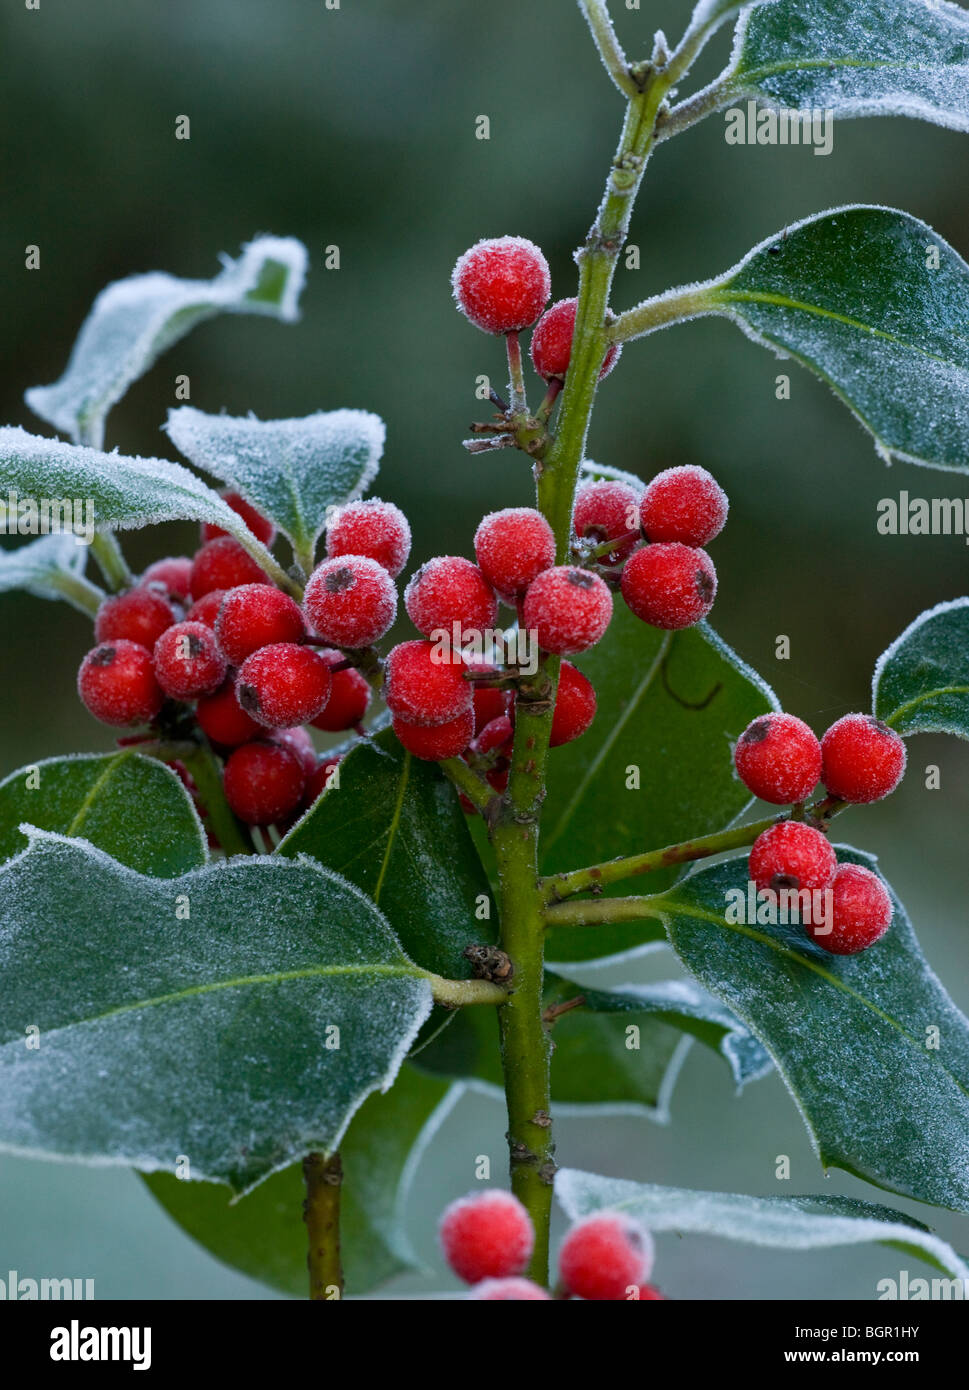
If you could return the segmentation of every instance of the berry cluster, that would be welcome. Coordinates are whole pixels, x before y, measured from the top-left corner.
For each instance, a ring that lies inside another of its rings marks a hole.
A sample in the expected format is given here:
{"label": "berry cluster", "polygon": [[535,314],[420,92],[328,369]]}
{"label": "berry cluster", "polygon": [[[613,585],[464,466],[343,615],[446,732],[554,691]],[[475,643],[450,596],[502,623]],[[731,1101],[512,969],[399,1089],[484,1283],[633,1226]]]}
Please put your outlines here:
{"label": "berry cluster", "polygon": [[[523,1276],[534,1248],[534,1231],[526,1209],[514,1196],[500,1190],[490,1190],[454,1201],[440,1217],[439,1240],[447,1263],[456,1275],[471,1286],[471,1300],[510,1301],[540,1301],[552,1298],[544,1288]],[[577,1222],[567,1234],[560,1249],[558,1298],[592,1301],[662,1300],[664,1296],[648,1281],[655,1256],[650,1232],[627,1216],[608,1211]]]}
{"label": "berry cluster", "polygon": [[[896,788],[905,770],[906,748],[900,736],[876,718],[859,713],[846,715],[833,724],[819,741],[807,724],[787,713],[773,713],[755,719],[740,736],[734,748],[734,763],[740,780],[755,795],[775,805],[803,803],[821,780],[831,799],[863,805],[884,798]],[[871,871],[855,864],[838,865],[835,853],[822,830],[802,820],[783,820],[764,831],[752,845],[749,862],[750,876],[759,891],[778,896],[782,892],[830,893],[830,909],[821,921],[804,923],[809,936],[831,954],[852,955],[876,943],[888,930],[892,917],[892,901],[882,881]]]}

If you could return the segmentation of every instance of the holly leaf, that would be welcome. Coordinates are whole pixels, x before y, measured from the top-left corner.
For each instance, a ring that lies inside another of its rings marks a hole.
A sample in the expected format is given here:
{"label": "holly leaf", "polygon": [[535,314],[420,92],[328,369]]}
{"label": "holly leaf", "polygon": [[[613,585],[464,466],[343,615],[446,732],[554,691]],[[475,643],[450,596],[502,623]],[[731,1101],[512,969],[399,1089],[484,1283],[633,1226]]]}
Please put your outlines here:
{"label": "holly leaf", "polygon": [[75,533],[68,530],[41,536],[15,549],[0,551],[0,592],[23,589],[37,597],[50,600],[65,599],[89,617],[99,598],[101,592],[84,578],[87,556],[86,542],[75,539]]}
{"label": "holly leaf", "polygon": [[402,951],[382,914],[353,885],[306,859],[233,859],[166,880],[142,876],[86,843],[31,829],[29,848],[0,871],[0,1147],[7,1151],[169,1171],[182,1155],[195,1175],[245,1191],[311,1149],[334,1151],[354,1113],[371,1092],[388,1089],[432,1003],[429,982]]}
{"label": "holly leaf", "polygon": [[969,739],[969,598],[961,598],[937,605],[919,615],[885,651],[876,664],[873,681],[873,708],[875,715],[904,736],[920,733],[944,732]]}
{"label": "holly leaf", "polygon": [[54,384],[32,388],[25,393],[26,402],[37,415],[77,441],[100,443],[104,419],[131,384],[151,367],[159,356],[201,322],[220,313],[257,313],[293,322],[298,316],[297,304],[304,283],[307,258],[306,248],[296,239],[261,236],[245,246],[237,262],[224,257],[223,270],[212,280],[180,279],[161,271],[133,276],[113,283],[99,294],[80,332],[63,376]]}
{"label": "holly leaf", "polygon": [[571,1222],[604,1210],[624,1212],[654,1232],[669,1231],[717,1236],[755,1246],[793,1250],[826,1249],[875,1242],[910,1255],[960,1280],[969,1280],[969,1267],[946,1242],[917,1220],[885,1206],[841,1196],[753,1197],[744,1195],[678,1189],[600,1176],[574,1169],[562,1169],[556,1175],[555,1196]]}
{"label": "holly leaf", "polygon": [[[206,864],[208,857],[204,832],[191,798],[175,773],[165,765],[129,750],[103,755],[77,755],[47,759],[19,769],[0,782],[0,859],[6,860],[28,848],[30,826],[69,837],[81,837],[136,872],[171,879]],[[158,825],[164,825],[164,835],[158,835]]]}

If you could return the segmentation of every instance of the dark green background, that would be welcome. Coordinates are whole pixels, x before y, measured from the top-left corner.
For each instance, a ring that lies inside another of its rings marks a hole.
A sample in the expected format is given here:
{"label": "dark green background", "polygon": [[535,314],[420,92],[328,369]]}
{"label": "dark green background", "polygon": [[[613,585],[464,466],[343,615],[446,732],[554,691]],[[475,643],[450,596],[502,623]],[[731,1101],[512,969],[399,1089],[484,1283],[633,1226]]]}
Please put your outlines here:
{"label": "dark green background", "polygon": [[[569,0],[346,0],[333,12],[319,0],[86,0],[44,0],[36,13],[11,0],[0,19],[5,137],[0,150],[3,420],[46,432],[21,401],[24,388],[56,378],[93,296],[110,279],[153,268],[206,278],[257,231],[296,235],[310,247],[311,271],[298,326],[247,318],[215,320],[175,347],[109,417],[108,447],[165,456],[171,447],[158,431],[180,373],[190,375],[194,406],[276,417],[347,405],[380,411],[389,427],[381,492],[406,508],[415,523],[415,557],[468,549],[483,510],[530,500],[530,479],[519,455],[469,458],[459,444],[481,407],[472,394],[477,373],[504,381],[499,349],[453,312],[447,278],[456,255],[478,237],[521,232],[544,246],[558,297],[575,292],[571,253],[590,223],[616,137],[622,109]],[[722,587],[713,620],[726,639],[774,684],[786,706],[818,727],[868,702],[871,666],[884,645],[924,607],[966,591],[967,551],[962,537],[882,538],[875,533],[876,501],[890,495],[969,496],[969,477],[881,463],[861,429],[820,383],[745,341],[729,323],[705,320],[630,346],[602,391],[590,441],[591,456],[647,476],[670,463],[700,462],[714,471],[732,497],[731,523],[713,548]],[[968,137],[914,122],[882,119],[837,124],[833,154],[726,146],[719,117],[657,152],[632,228],[643,268],[617,272],[617,308],[674,283],[720,272],[771,231],[819,209],[859,200],[905,207],[969,253]],[[219,1267],[178,1235],[131,1176],[5,1158],[0,1163],[0,1272],[95,1275],[100,1297],[258,1296],[259,1288]],[[822,1179],[797,1116],[776,1078],[733,1100],[723,1066],[697,1051],[688,1059],[668,1130],[633,1117],[560,1124],[561,1161],[644,1179],[752,1192],[841,1191],[878,1195],[841,1175]],[[876,853],[907,904],[931,960],[963,1007],[969,1005],[965,835],[969,757],[955,740],[914,739],[908,781],[889,803],[845,818],[843,834]],[[74,669],[91,640],[83,618],[66,608],[15,595],[1,599],[5,716],[0,724],[0,773],[43,754],[111,745],[73,697]],[[906,1261],[885,1251],[781,1256],[702,1240],[662,1238],[657,1276],[673,1296],[873,1297],[875,1280]],[[435,1260],[430,1223],[443,1198],[471,1186],[473,1155],[489,1152],[500,1173],[503,1124],[499,1106],[472,1096],[450,1118],[421,1177],[411,1225],[415,1242]],[[690,7],[680,0],[627,13],[617,1],[617,24],[633,56],[643,56],[658,25],[678,36]],[[194,543],[191,527],[127,537],[134,565]],[[969,1247],[969,1219],[940,1216],[937,1225],[962,1249]],[[722,33],[696,72],[705,81],[729,50]],[[792,1182],[774,1182],[775,1155],[792,1156]],[[925,764],[942,766],[942,791],[924,790]],[[791,374],[792,400],[775,400],[774,377]],[[323,248],[340,245],[341,270],[323,270]],[[41,246],[41,270],[24,270],[25,245]],[[791,660],[774,660],[776,635],[791,637]],[[190,115],[191,141],[174,140],[175,118]],[[491,141],[475,140],[477,115],[491,117]],[[663,974],[656,957],[636,974]]]}

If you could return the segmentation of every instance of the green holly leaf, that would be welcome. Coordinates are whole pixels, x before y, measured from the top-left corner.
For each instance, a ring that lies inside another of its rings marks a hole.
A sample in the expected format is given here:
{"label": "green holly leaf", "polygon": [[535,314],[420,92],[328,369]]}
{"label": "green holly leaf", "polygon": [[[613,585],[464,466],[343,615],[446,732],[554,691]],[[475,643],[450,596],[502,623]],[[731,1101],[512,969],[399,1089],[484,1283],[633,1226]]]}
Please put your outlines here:
{"label": "green holly leaf", "polygon": [[[104,596],[99,589],[84,578],[87,556],[86,541],[75,539],[77,535],[84,536],[83,530],[76,531],[69,530],[41,536],[15,549],[0,552],[0,593],[22,588],[37,597],[50,600],[64,599],[90,617]],[[75,520],[73,511],[69,526]],[[79,523],[83,529],[83,514]]]}
{"label": "green holly leaf", "polygon": [[943,732],[969,739],[969,597],[937,605],[918,616],[878,659],[873,680],[873,712],[903,736],[919,733]]}

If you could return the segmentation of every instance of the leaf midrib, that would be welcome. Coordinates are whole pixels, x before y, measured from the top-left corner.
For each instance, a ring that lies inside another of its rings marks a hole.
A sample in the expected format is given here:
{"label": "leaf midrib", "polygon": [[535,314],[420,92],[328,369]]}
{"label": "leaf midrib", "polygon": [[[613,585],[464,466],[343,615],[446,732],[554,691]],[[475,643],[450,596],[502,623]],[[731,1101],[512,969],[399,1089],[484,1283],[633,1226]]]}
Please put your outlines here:
{"label": "leaf midrib", "polygon": [[948,695],[969,695],[969,686],[943,686],[924,693],[912,699],[897,707],[890,716],[883,721],[893,728],[898,721],[907,715],[911,710],[916,709],[922,704],[938,697]]}

